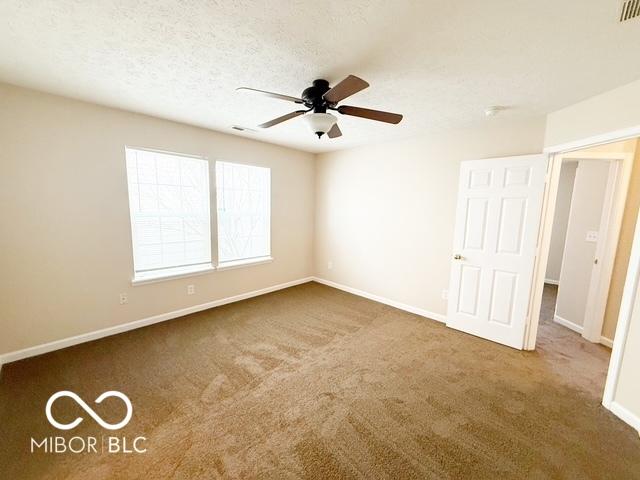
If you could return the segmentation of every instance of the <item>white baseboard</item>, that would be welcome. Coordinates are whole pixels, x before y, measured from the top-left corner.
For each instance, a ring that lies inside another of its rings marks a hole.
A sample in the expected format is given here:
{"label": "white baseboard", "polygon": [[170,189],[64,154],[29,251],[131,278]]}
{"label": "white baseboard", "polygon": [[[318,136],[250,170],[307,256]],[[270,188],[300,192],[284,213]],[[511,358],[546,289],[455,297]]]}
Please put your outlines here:
{"label": "white baseboard", "polygon": [[[554,322],[559,324],[576,332],[582,334],[583,332],[583,327],[572,322],[564,318],[554,314]],[[608,347],[611,348],[613,347],[613,340],[603,336],[600,336],[599,343]]]}
{"label": "white baseboard", "polygon": [[613,340],[603,336],[600,337],[600,341],[599,343],[606,346],[610,348],[613,348]]}
{"label": "white baseboard", "polygon": [[431,312],[424,309],[405,304],[363,291],[331,281],[317,277],[313,277],[313,280],[319,283],[359,296],[381,303],[424,317],[441,322],[446,322],[446,315]]}
{"label": "white baseboard", "polygon": [[559,284],[559,280],[557,280],[545,278],[544,282],[545,284],[549,284],[558,286]]}
{"label": "white baseboard", "polygon": [[204,310],[254,297],[312,281],[313,277],[304,278],[225,298],[161,314],[130,322],[75,336],[0,355],[0,368],[4,364],[30,357],[39,355],[71,346],[113,335],[173,319]]}
{"label": "white baseboard", "polygon": [[581,334],[582,334],[583,330],[583,327],[561,317],[557,315],[554,315],[554,322],[555,322],[561,325]]}
{"label": "white baseboard", "polygon": [[639,417],[615,401],[612,401],[609,410],[613,413],[619,418],[626,423],[635,429],[640,433],[640,417]]}

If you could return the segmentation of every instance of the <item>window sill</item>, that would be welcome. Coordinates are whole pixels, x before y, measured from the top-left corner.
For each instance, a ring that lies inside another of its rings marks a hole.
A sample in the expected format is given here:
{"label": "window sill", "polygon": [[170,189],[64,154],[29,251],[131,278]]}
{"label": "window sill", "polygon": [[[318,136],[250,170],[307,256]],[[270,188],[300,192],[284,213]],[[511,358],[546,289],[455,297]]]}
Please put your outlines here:
{"label": "window sill", "polygon": [[216,269],[213,265],[209,264],[209,265],[194,267],[180,267],[160,272],[149,272],[145,274],[139,274],[134,277],[131,282],[133,286],[159,282],[181,278],[205,274],[215,271]]}
{"label": "window sill", "polygon": [[266,257],[261,257],[249,259],[231,261],[220,263],[217,268],[218,271],[228,270],[232,269],[241,268],[247,266],[251,266],[269,263],[275,260],[270,256]]}

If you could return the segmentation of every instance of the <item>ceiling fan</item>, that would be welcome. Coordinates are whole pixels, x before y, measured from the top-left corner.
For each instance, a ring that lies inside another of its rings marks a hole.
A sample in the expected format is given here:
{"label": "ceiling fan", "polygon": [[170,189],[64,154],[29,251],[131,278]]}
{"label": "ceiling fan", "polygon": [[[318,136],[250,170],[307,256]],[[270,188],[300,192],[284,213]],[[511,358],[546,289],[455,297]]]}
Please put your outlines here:
{"label": "ceiling fan", "polygon": [[398,114],[364,108],[345,105],[336,105],[342,100],[368,87],[367,82],[354,75],[350,75],[331,88],[329,82],[323,79],[314,80],[312,86],[305,89],[301,94],[301,98],[245,87],[240,87],[236,90],[244,90],[261,94],[270,97],[303,105],[307,108],[298,110],[259,125],[260,128],[268,128],[296,117],[312,112],[304,117],[312,131],[320,138],[326,133],[329,138],[335,138],[343,135],[337,124],[337,117],[326,110],[332,110],[344,115],[349,115],[398,125],[404,116]]}

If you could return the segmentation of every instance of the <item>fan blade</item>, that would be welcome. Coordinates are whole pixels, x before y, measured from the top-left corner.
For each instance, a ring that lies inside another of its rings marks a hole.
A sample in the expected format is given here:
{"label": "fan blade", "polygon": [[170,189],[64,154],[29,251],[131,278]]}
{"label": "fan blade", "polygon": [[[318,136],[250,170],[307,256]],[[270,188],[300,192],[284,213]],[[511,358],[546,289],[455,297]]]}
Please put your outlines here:
{"label": "fan blade", "polygon": [[331,129],[327,132],[327,136],[330,138],[334,138],[342,136],[342,133],[337,123],[335,123]]}
{"label": "fan blade", "polygon": [[339,113],[383,122],[394,124],[398,124],[404,117],[400,114],[392,113],[376,110],[350,106],[339,106],[337,109]]}
{"label": "fan blade", "polygon": [[328,102],[334,104],[370,86],[367,82],[353,75],[350,75],[340,82],[324,94],[323,98]]}
{"label": "fan blade", "polygon": [[299,98],[281,94],[251,88],[247,87],[240,87],[235,90],[245,90],[256,93],[262,94],[269,97],[287,101],[295,103],[302,104],[305,102]]}
{"label": "fan blade", "polygon": [[301,110],[292,112],[259,125],[260,128],[268,128],[278,124],[296,117],[305,113],[306,113],[306,110]]}

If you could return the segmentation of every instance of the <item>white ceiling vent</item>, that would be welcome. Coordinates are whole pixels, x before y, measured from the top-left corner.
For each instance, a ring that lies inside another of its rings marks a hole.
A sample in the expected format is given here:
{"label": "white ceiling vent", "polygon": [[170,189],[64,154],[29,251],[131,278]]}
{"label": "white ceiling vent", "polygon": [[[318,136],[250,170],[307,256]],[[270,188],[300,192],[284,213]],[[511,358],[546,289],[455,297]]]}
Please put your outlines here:
{"label": "white ceiling vent", "polygon": [[625,0],[622,4],[621,12],[619,21],[622,22],[635,18],[640,17],[640,0]]}

